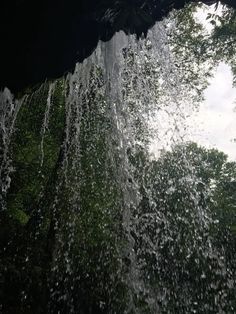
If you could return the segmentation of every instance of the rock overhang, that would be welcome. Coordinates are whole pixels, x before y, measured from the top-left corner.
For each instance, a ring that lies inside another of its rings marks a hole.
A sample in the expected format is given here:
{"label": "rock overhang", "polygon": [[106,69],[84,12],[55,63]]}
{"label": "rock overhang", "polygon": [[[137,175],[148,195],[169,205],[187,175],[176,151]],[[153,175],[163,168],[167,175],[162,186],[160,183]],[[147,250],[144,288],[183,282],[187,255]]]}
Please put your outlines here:
{"label": "rock overhang", "polygon": [[[148,29],[156,22],[164,18],[173,9],[182,9],[186,4],[197,0],[83,0],[43,0],[39,2],[27,0],[7,0],[2,5],[2,17],[0,21],[1,39],[0,78],[1,89],[6,86],[16,93],[23,90],[28,86],[37,84],[49,79],[55,79],[70,71],[73,71],[76,62],[81,62],[93,52],[99,40],[108,41],[116,31],[122,30],[126,33],[134,33],[140,36],[147,33]],[[236,0],[223,0],[225,4],[236,7]],[[217,2],[217,0],[202,0],[201,2],[209,5]]]}

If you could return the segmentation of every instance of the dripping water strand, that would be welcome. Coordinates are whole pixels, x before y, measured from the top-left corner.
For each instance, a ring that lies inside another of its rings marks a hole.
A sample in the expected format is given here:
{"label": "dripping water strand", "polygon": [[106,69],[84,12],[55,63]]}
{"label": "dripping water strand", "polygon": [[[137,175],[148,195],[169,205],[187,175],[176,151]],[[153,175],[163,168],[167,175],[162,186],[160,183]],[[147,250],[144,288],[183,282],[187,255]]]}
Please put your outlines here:
{"label": "dripping water strand", "polygon": [[10,186],[11,179],[10,174],[13,170],[11,164],[11,160],[9,154],[10,144],[18,112],[19,112],[22,103],[27,100],[27,95],[20,100],[14,100],[14,97],[6,87],[3,92],[0,92],[0,139],[1,143],[0,154],[0,193],[1,191],[0,198],[0,203],[1,209],[5,208],[4,200],[4,196],[5,196]]}
{"label": "dripping water strand", "polygon": [[41,169],[43,167],[44,159],[44,146],[45,134],[48,130],[49,126],[50,112],[52,104],[53,106],[52,99],[53,95],[55,90],[56,82],[53,82],[49,84],[48,97],[47,95],[46,107],[43,122],[41,130],[41,141],[40,145],[41,153],[41,160],[40,165]]}

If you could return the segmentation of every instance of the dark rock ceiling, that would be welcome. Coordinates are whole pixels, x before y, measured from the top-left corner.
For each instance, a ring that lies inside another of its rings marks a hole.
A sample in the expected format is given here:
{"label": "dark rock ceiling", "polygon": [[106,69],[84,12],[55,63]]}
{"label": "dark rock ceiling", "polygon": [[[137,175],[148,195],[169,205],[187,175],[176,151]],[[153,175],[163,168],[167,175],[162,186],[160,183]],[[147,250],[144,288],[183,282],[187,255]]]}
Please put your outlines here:
{"label": "dark rock ceiling", "polygon": [[[173,8],[180,9],[187,3],[197,0],[43,0],[39,1],[27,0],[2,0],[1,7],[0,30],[1,39],[0,78],[0,87],[8,86],[14,93],[23,90],[27,87],[53,78],[59,77],[73,69],[76,62],[80,62],[92,53],[100,39],[105,41],[110,39],[115,32],[122,29],[127,33],[145,34],[155,21],[160,20],[170,12]],[[224,0],[223,2],[236,8],[236,0]],[[202,0],[205,4],[211,4],[218,1]],[[114,19],[110,19],[108,12],[113,14]]]}

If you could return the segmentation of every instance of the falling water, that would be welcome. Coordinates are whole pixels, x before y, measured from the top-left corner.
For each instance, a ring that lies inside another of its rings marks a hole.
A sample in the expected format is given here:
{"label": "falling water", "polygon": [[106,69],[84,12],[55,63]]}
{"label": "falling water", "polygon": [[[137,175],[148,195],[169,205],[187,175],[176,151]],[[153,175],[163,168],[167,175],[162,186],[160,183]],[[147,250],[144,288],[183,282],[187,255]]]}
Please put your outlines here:
{"label": "falling water", "polygon": [[9,146],[14,128],[15,121],[22,102],[25,100],[23,99],[20,101],[14,99],[9,90],[6,87],[3,92],[0,93],[0,148],[0,192],[1,190],[0,197],[0,210],[5,209],[5,204],[4,199],[6,195],[7,191],[10,186],[11,179],[10,174],[12,172],[11,161],[9,154]]}
{"label": "falling water", "polygon": [[42,139],[41,140],[41,167],[43,166],[44,156],[44,140],[45,132],[47,131],[49,124],[50,113],[50,109],[52,104],[52,95],[54,91],[55,87],[55,83],[51,83],[49,86],[49,90],[48,93],[46,109],[45,113],[42,127],[41,132]]}
{"label": "falling water", "polygon": [[[54,170],[52,182],[40,181],[41,186],[33,216],[41,218],[36,221],[33,243],[44,239],[47,253],[50,257],[48,264],[41,262],[47,268],[45,289],[49,291],[46,309],[50,313],[127,313],[226,313],[232,290],[232,280],[223,252],[214,248],[209,229],[216,224],[206,203],[210,193],[206,185],[198,176],[198,170],[195,166],[202,162],[197,156],[192,156],[184,144],[184,135],[178,130],[185,118],[185,110],[189,112],[195,106],[196,96],[186,82],[168,43],[166,23],[158,23],[148,34],[147,38],[138,41],[134,36],[119,32],[107,43],[100,42],[94,53],[81,64],[77,64],[74,73],[68,75],[62,85],[65,113],[63,138]],[[9,147],[21,101],[14,101],[9,91],[5,90],[1,95],[1,140],[3,148],[1,154],[1,178],[2,202],[9,187],[12,170],[9,153]],[[149,149],[152,136],[161,137],[161,126],[150,122],[163,111],[170,115],[176,115],[170,128],[174,134],[171,145],[177,147],[174,154],[162,152],[156,162],[150,158]],[[51,115],[56,102],[57,83],[52,83],[48,89],[40,132],[39,151],[39,173],[44,167],[46,157],[45,142],[52,126]],[[27,262],[35,263],[35,258],[28,247],[26,255]],[[26,289],[22,303],[29,304],[30,291]],[[47,236],[42,237],[46,229]]]}

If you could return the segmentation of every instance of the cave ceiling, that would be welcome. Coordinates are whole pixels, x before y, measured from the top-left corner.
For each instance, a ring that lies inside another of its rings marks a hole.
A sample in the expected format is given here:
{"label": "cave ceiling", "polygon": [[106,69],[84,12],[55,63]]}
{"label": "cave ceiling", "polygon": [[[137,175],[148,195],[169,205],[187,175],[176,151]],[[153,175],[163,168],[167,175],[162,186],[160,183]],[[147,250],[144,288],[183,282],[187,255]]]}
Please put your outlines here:
{"label": "cave ceiling", "polygon": [[[4,0],[1,4],[1,17],[0,21],[1,43],[0,74],[0,84],[1,88],[6,86],[14,92],[19,92],[30,86],[41,83],[47,79],[53,79],[73,70],[75,63],[83,61],[96,47],[99,40],[108,41],[116,31],[122,30],[128,33],[134,33],[138,36],[146,34],[148,29],[157,21],[166,16],[173,8],[180,9],[190,2],[197,2],[193,0],[86,0],[43,0],[39,1],[25,0]],[[224,0],[226,4],[236,8],[236,0]],[[217,3],[213,0],[202,0],[207,4]]]}

